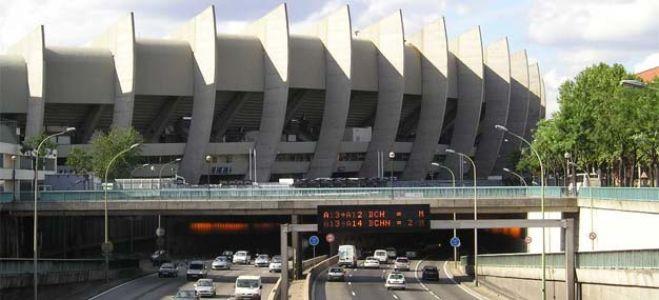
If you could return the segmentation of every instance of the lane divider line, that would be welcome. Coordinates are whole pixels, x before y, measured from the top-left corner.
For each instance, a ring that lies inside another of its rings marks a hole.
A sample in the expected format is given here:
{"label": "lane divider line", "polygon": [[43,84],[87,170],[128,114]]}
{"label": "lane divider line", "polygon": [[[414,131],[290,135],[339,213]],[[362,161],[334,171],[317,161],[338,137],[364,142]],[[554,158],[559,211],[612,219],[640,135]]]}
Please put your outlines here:
{"label": "lane divider line", "polygon": [[399,299],[397,295],[395,294],[393,294],[393,298],[397,300]]}
{"label": "lane divider line", "polygon": [[487,300],[487,298],[485,298],[473,291],[465,287],[461,284],[456,281],[453,276],[449,271],[448,273],[447,267],[448,261],[445,261],[443,265],[443,270],[447,277],[461,289],[470,295],[480,300]]}
{"label": "lane divider line", "polygon": [[353,291],[351,291],[351,295],[354,297],[356,297],[356,293]]}
{"label": "lane divider line", "polygon": [[418,269],[419,265],[423,262],[423,260],[419,260],[416,265],[414,269],[415,278],[420,285],[432,296],[438,300],[442,300],[437,294],[432,291],[419,279],[418,274]]}

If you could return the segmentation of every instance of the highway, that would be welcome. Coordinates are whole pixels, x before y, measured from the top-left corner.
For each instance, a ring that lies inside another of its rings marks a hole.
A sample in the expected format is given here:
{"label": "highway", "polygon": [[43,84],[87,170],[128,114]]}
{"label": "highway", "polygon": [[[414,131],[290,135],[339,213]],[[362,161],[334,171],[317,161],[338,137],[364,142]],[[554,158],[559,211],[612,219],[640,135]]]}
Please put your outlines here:
{"label": "highway", "polygon": [[[407,299],[430,300],[478,300],[483,298],[464,289],[453,281],[446,272],[443,261],[417,261],[411,261],[411,270],[403,272],[406,278],[407,286],[405,290],[388,291],[384,286],[385,276],[393,270],[393,264],[387,264],[381,265],[380,269],[366,269],[362,268],[352,269],[346,269],[346,282],[327,282],[326,273],[321,274],[314,283],[314,300],[348,299],[381,300],[403,300]],[[439,281],[433,282],[421,281],[421,270],[424,265],[437,265],[441,276]]]}
{"label": "highway", "polygon": [[[157,274],[151,274],[123,284],[106,291],[90,299],[91,300],[115,300],[119,299],[126,300],[134,299],[157,300],[171,299],[179,289],[194,289],[193,285],[196,281],[187,281],[185,277],[185,268],[181,267],[178,278],[159,278]],[[217,295],[215,298],[203,298],[206,299],[229,299],[233,297],[235,279],[241,275],[258,275],[262,276],[263,287],[262,294],[262,299],[266,299],[279,277],[279,273],[269,273],[267,268],[257,268],[252,265],[232,265],[231,270],[209,270],[208,277],[213,279]],[[210,260],[205,263],[210,269]]]}

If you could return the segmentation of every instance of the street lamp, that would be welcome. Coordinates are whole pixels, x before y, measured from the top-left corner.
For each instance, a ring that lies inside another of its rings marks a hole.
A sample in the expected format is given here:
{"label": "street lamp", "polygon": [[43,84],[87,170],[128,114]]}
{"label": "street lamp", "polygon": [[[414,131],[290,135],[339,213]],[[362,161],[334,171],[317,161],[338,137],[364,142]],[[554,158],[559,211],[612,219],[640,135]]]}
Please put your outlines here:
{"label": "street lamp", "polygon": [[12,195],[13,199],[13,201],[16,201],[16,178],[16,161],[17,157],[16,155],[12,155],[11,157],[12,163],[12,169],[13,167],[12,173],[12,177],[13,191]]}
{"label": "street lamp", "polygon": [[528,186],[524,178],[519,174],[513,171],[508,168],[503,168],[502,170],[505,172],[509,173],[517,177],[520,181],[525,187]]}
{"label": "street lamp", "polygon": [[102,251],[104,252],[105,260],[105,275],[106,283],[109,279],[108,277],[109,265],[109,256],[113,249],[113,245],[109,241],[109,232],[108,227],[109,227],[107,194],[108,186],[108,176],[111,166],[117,158],[134,149],[141,145],[140,143],[136,143],[123,150],[114,156],[109,162],[105,169],[104,184],[103,189],[104,187],[104,242],[102,246]]}
{"label": "street lamp", "polygon": [[38,224],[38,211],[37,207],[38,189],[38,171],[39,153],[42,146],[46,141],[57,136],[62,135],[75,130],[75,127],[68,127],[63,131],[59,132],[55,134],[50,135],[46,137],[39,143],[35,153],[34,154],[35,158],[34,163],[34,180],[33,184],[34,194],[34,204],[33,227],[33,260],[34,270],[33,279],[34,299],[36,300],[38,295],[38,260],[37,234]]}
{"label": "street lamp", "polygon": [[[457,191],[455,189],[456,185],[455,175],[454,172],[448,167],[443,165],[436,162],[432,162],[431,165],[447,170],[450,174],[451,176],[451,180],[454,193]],[[457,247],[453,247],[454,261],[455,266],[457,269]],[[453,238],[457,237],[457,232],[456,228],[453,228]],[[453,221],[457,221],[455,209],[453,212]]]}
{"label": "street lamp", "polygon": [[566,161],[565,175],[564,180],[564,184],[567,189],[568,187],[568,177],[570,177],[570,170],[569,165],[570,167],[570,161],[571,157],[572,157],[570,152],[565,152],[564,155],[564,157]]}
{"label": "street lamp", "polygon": [[[545,218],[544,189],[545,185],[544,174],[544,167],[543,163],[539,154],[531,144],[530,142],[519,135],[510,131],[504,126],[498,124],[495,125],[495,129],[504,131],[517,138],[527,144],[538,160],[540,165],[540,172],[541,180],[540,178],[541,192],[541,217],[543,221]],[[541,257],[542,279],[542,299],[546,299],[546,268],[545,245],[545,227],[542,227],[542,246]]]}
{"label": "street lamp", "polygon": [[659,89],[652,87],[645,83],[641,81],[637,80],[621,80],[619,84],[624,87],[639,88],[647,88],[652,90],[659,91]]}
{"label": "street lamp", "polygon": [[[476,166],[473,160],[467,155],[463,153],[456,151],[452,149],[446,149],[445,152],[447,153],[454,154],[467,159],[471,163],[473,170],[473,176],[474,210],[474,221],[476,222],[478,221],[477,212],[478,194],[477,193],[477,173]],[[476,225],[474,228],[474,270],[475,284],[477,287],[479,283],[478,276],[478,230]]]}
{"label": "street lamp", "polygon": [[390,163],[390,180],[391,192],[391,196],[392,202],[394,199],[394,191],[393,172],[394,174],[393,165],[393,160],[395,157],[395,153],[394,151],[390,151],[388,155]]}

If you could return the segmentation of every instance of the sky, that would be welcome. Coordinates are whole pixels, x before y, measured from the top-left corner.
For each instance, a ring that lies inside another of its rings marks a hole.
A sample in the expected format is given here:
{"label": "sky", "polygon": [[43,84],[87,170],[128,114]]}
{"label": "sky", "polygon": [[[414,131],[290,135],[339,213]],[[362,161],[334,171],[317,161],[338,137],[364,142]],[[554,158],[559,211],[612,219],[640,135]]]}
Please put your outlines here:
{"label": "sky", "polygon": [[[559,108],[556,100],[558,88],[562,82],[574,77],[583,68],[599,62],[623,64],[629,72],[638,72],[659,65],[659,0],[351,0],[292,0],[287,2],[292,34],[346,4],[350,6],[353,30],[358,30],[401,9],[404,17],[405,34],[413,34],[424,24],[445,16],[449,39],[477,26],[481,26],[484,46],[508,36],[512,53],[526,48],[530,61],[539,63],[547,91],[547,108],[548,116]],[[121,17],[133,11],[135,16],[137,38],[159,38],[165,36],[211,4],[215,5],[219,32],[236,32],[283,2],[272,0],[221,0],[209,1],[187,0],[19,0],[0,0],[0,53],[39,25],[45,25],[46,46],[82,46],[99,34]]]}

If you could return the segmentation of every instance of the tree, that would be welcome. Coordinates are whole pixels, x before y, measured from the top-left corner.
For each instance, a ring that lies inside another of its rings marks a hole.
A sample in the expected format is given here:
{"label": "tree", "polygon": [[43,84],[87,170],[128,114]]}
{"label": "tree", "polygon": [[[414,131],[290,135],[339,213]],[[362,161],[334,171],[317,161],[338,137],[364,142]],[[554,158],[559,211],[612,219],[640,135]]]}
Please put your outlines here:
{"label": "tree", "polygon": [[[91,171],[99,177],[104,177],[106,168],[113,157],[122,151],[129,148],[133,144],[142,142],[142,138],[139,133],[132,128],[125,129],[121,128],[113,128],[109,133],[97,133],[92,137],[90,150],[86,151],[81,148],[74,148],[67,159],[67,165],[71,167],[76,174],[84,175]],[[109,179],[128,177],[132,169],[138,164],[138,160],[140,155],[139,147],[126,153],[115,160],[108,174]]]}
{"label": "tree", "polygon": [[44,139],[49,136],[44,132],[42,132],[37,135],[28,138],[23,142],[21,151],[24,153],[35,150],[43,140],[40,150],[39,157],[43,157],[47,155],[49,150],[53,150],[57,148],[57,145],[52,138],[44,141]]}

